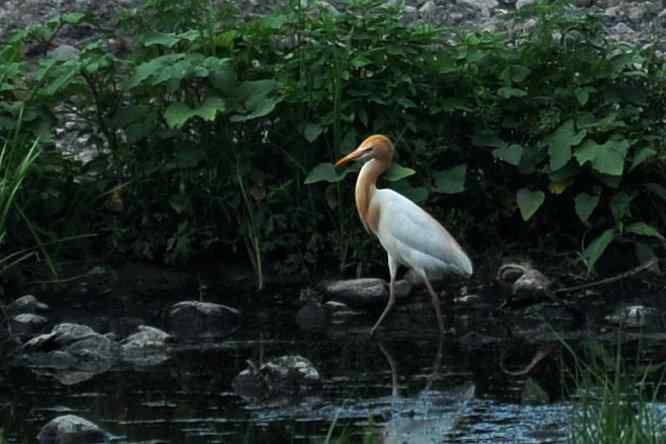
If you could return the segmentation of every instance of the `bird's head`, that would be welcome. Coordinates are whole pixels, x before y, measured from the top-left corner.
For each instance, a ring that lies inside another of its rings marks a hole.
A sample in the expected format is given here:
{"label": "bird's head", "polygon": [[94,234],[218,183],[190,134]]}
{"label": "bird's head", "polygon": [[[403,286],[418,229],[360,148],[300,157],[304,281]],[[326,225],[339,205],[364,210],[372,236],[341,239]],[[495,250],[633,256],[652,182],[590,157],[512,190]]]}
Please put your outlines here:
{"label": "bird's head", "polygon": [[344,165],[352,161],[360,160],[361,161],[366,161],[370,159],[375,159],[389,163],[392,161],[394,150],[392,143],[388,137],[381,135],[372,135],[365,139],[357,148],[347,155],[336,162],[336,167]]}

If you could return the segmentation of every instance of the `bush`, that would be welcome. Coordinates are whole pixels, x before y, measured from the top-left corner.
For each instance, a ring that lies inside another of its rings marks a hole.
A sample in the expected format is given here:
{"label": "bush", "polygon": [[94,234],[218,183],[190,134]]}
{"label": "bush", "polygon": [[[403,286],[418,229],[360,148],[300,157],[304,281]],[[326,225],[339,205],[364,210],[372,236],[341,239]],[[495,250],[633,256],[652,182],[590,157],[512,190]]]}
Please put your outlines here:
{"label": "bush", "polygon": [[[304,273],[335,261],[342,269],[367,260],[370,249],[379,250],[356,220],[348,171],[336,171],[331,162],[370,133],[385,133],[396,141],[399,162],[389,174],[389,185],[428,208],[467,244],[480,250],[496,240],[540,240],[549,235],[561,249],[579,248],[589,271],[613,240],[634,241],[640,255],[656,255],[665,219],[662,208],[666,190],[662,185],[664,152],[661,107],[664,97],[664,63],[649,52],[607,41],[595,17],[574,15],[565,2],[540,3],[521,10],[516,22],[536,16],[535,29],[465,35],[446,43],[441,29],[402,22],[400,9],[374,0],[352,1],[340,11],[297,3],[260,19],[244,20],[230,7],[218,10],[199,0],[177,3],[152,0],[122,14],[120,27],[133,41],[111,48],[107,39],[92,41],[76,52],[62,46],[39,58],[36,71],[23,60],[24,46],[36,40],[48,43],[64,23],[75,26],[88,20],[75,13],[14,35],[0,53],[3,106],[0,110],[0,131],[9,131],[18,106],[26,109],[26,129],[51,141],[55,115],[65,107],[78,115],[105,154],[84,167],[76,166],[69,177],[87,176],[85,199],[96,204],[110,196],[123,207],[110,226],[113,248],[170,263],[188,262],[199,252],[236,255],[242,250],[254,266],[261,288],[266,256],[285,274]],[[517,220],[529,229],[515,231]]]}

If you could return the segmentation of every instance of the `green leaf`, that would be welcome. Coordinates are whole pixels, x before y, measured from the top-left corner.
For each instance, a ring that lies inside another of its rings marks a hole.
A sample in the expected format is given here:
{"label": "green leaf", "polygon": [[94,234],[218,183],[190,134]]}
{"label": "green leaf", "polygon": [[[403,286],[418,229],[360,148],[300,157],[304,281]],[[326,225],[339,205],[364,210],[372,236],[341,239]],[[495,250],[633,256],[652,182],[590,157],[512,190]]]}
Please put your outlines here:
{"label": "green leaf", "polygon": [[323,131],[322,126],[317,124],[311,123],[306,123],[304,130],[304,136],[307,141],[311,143],[318,138]]}
{"label": "green leaf", "polygon": [[582,222],[586,223],[594,210],[597,206],[599,202],[600,198],[600,194],[595,194],[591,195],[587,193],[581,193],[576,196],[575,201],[575,209],[576,213]]}
{"label": "green leaf", "polygon": [[522,65],[510,65],[505,68],[499,76],[506,82],[521,82],[525,80],[531,72],[530,69]]}
{"label": "green leaf", "polygon": [[424,187],[412,187],[407,180],[395,182],[390,185],[390,188],[399,193],[403,195],[414,202],[418,204],[422,203],[426,201],[429,195],[428,190]]}
{"label": "green leaf", "polygon": [[630,146],[629,141],[623,138],[614,138],[601,145],[591,140],[586,141],[583,145],[576,150],[575,156],[581,166],[589,161],[592,165],[593,169],[603,174],[614,176],[622,176],[624,169],[624,164],[626,155]]}
{"label": "green leaf", "polygon": [[79,72],[80,67],[78,63],[73,63],[65,68],[56,79],[48,84],[44,89],[44,93],[50,96],[55,94],[68,85],[71,81]]}
{"label": "green leaf", "polygon": [[351,60],[351,65],[355,68],[357,69],[368,65],[372,62],[366,57],[362,55],[358,55]]}
{"label": "green leaf", "polygon": [[586,134],[585,130],[577,131],[575,129],[573,119],[568,119],[553,132],[545,138],[545,142],[549,145],[550,167],[552,171],[556,171],[566,165],[572,157],[571,147],[578,145],[582,141]]}
{"label": "green leaf", "polygon": [[625,192],[617,192],[611,199],[609,205],[612,213],[615,220],[618,224],[623,221],[624,218],[628,213],[631,203],[635,197],[635,195],[630,195]]}
{"label": "green leaf", "polygon": [[193,110],[194,115],[198,116],[205,120],[210,121],[214,121],[218,113],[225,111],[225,100],[219,97],[209,96],[200,106]]}
{"label": "green leaf", "polygon": [[598,237],[591,242],[585,249],[582,254],[586,265],[589,271],[591,271],[598,260],[609,245],[614,239],[616,235],[615,229],[610,228],[606,230]]}
{"label": "green leaf", "polygon": [[61,17],[63,22],[67,24],[74,25],[76,25],[80,23],[85,16],[86,15],[82,13],[72,12],[74,13],[69,13],[65,14]]}
{"label": "green leaf", "polygon": [[498,148],[492,151],[493,156],[497,159],[502,160],[512,165],[517,166],[519,165],[523,154],[523,148],[521,145],[514,144],[504,147]]}
{"label": "green leaf", "polygon": [[523,188],[517,191],[517,203],[524,221],[526,221],[530,219],[542,205],[545,199],[545,194],[541,191],[532,191],[526,188]]}
{"label": "green leaf", "polygon": [[171,48],[182,40],[173,33],[169,33],[153,32],[155,33],[150,33],[144,38],[143,45],[147,47],[154,46],[163,46]]}
{"label": "green leaf", "polygon": [[632,164],[628,171],[633,171],[636,167],[645,161],[649,158],[654,156],[658,153],[653,149],[646,147],[642,147],[644,148],[639,149],[637,153],[633,156]]}
{"label": "green leaf", "polygon": [[587,86],[588,87],[581,87],[577,88],[574,90],[574,94],[578,102],[581,106],[585,106],[589,100],[590,94],[590,93],[595,91],[595,88]]}
{"label": "green leaf", "polygon": [[169,127],[172,128],[179,128],[183,126],[192,115],[192,111],[186,104],[179,102],[170,105],[165,111],[165,118]]}
{"label": "green leaf", "polygon": [[648,183],[644,185],[647,190],[659,197],[663,200],[666,201],[666,187],[656,183]]}
{"label": "green leaf", "polygon": [[494,133],[486,131],[476,133],[476,131],[472,136],[471,140],[473,145],[481,147],[489,146],[490,147],[503,148],[507,146],[507,143]]}
{"label": "green leaf", "polygon": [[498,90],[499,97],[500,96],[504,98],[519,97],[523,97],[527,95],[527,92],[521,89],[510,87],[503,87]]}
{"label": "green leaf", "polygon": [[343,170],[340,174],[336,169],[335,165],[327,162],[328,163],[321,163],[312,169],[306,178],[304,182],[306,184],[310,184],[323,181],[333,183],[341,181],[346,176],[350,169]]}
{"label": "green leaf", "polygon": [[632,233],[644,236],[655,237],[663,240],[664,238],[659,232],[656,228],[643,222],[637,222],[626,226],[623,231],[626,233]]}
{"label": "green leaf", "polygon": [[392,182],[396,182],[400,180],[415,174],[415,170],[407,167],[404,167],[394,162],[391,166],[389,170],[387,171],[383,177],[387,180]]}
{"label": "green leaf", "polygon": [[233,122],[241,122],[268,115],[272,112],[276,105],[282,101],[282,97],[277,96],[276,92],[278,84],[276,80],[270,80],[247,81],[243,82],[238,86],[236,94],[240,101],[240,109],[244,113],[231,116],[230,120]]}
{"label": "green leaf", "polygon": [[411,99],[403,97],[398,97],[396,100],[398,104],[399,104],[404,108],[415,108],[417,107],[416,103],[411,100]]}
{"label": "green leaf", "polygon": [[440,193],[453,194],[462,192],[465,188],[466,169],[468,165],[463,164],[452,168],[434,173],[433,176],[435,180],[435,190]]}

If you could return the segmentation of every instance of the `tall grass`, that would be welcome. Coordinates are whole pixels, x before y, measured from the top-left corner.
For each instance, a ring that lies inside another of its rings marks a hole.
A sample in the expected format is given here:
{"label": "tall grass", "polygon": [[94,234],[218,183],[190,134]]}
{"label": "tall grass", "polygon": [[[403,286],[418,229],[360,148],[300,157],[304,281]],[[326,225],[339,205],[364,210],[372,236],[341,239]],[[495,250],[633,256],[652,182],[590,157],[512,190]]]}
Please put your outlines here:
{"label": "tall grass", "polygon": [[585,361],[575,354],[569,346],[565,345],[575,358],[576,366],[575,392],[573,398],[573,409],[569,427],[568,442],[572,444],[651,444],[664,443],[665,438],[663,418],[654,407],[661,379],[651,394],[645,383],[655,368],[648,366],[642,368],[638,366],[630,367],[623,357],[620,335],[613,355],[607,349],[597,342],[588,343],[586,349],[590,358]]}

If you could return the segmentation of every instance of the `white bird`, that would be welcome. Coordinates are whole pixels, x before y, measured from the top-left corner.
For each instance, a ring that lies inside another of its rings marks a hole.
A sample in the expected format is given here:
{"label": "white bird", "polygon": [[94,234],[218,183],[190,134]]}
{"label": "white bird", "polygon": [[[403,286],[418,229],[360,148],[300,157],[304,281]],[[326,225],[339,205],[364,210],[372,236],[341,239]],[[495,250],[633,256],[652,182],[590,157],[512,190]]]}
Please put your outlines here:
{"label": "white bird", "polygon": [[365,228],[376,236],[387,253],[390,279],[389,290],[389,300],[383,312],[371,330],[372,336],[395,303],[394,284],[399,265],[403,265],[411,269],[424,281],[432,300],[441,334],[445,332],[440,307],[439,297],[432,287],[430,279],[438,278],[446,274],[456,274],[468,277],[473,274],[473,266],[468,256],[458,243],[445,228],[423,209],[402,195],[390,189],[377,189],[376,184],[377,178],[391,166],[394,153],[393,143],[384,135],[374,135],[365,139],[355,150],[336,162],[337,167],[354,160],[366,161],[358,176],[355,189],[355,200],[358,213]]}

